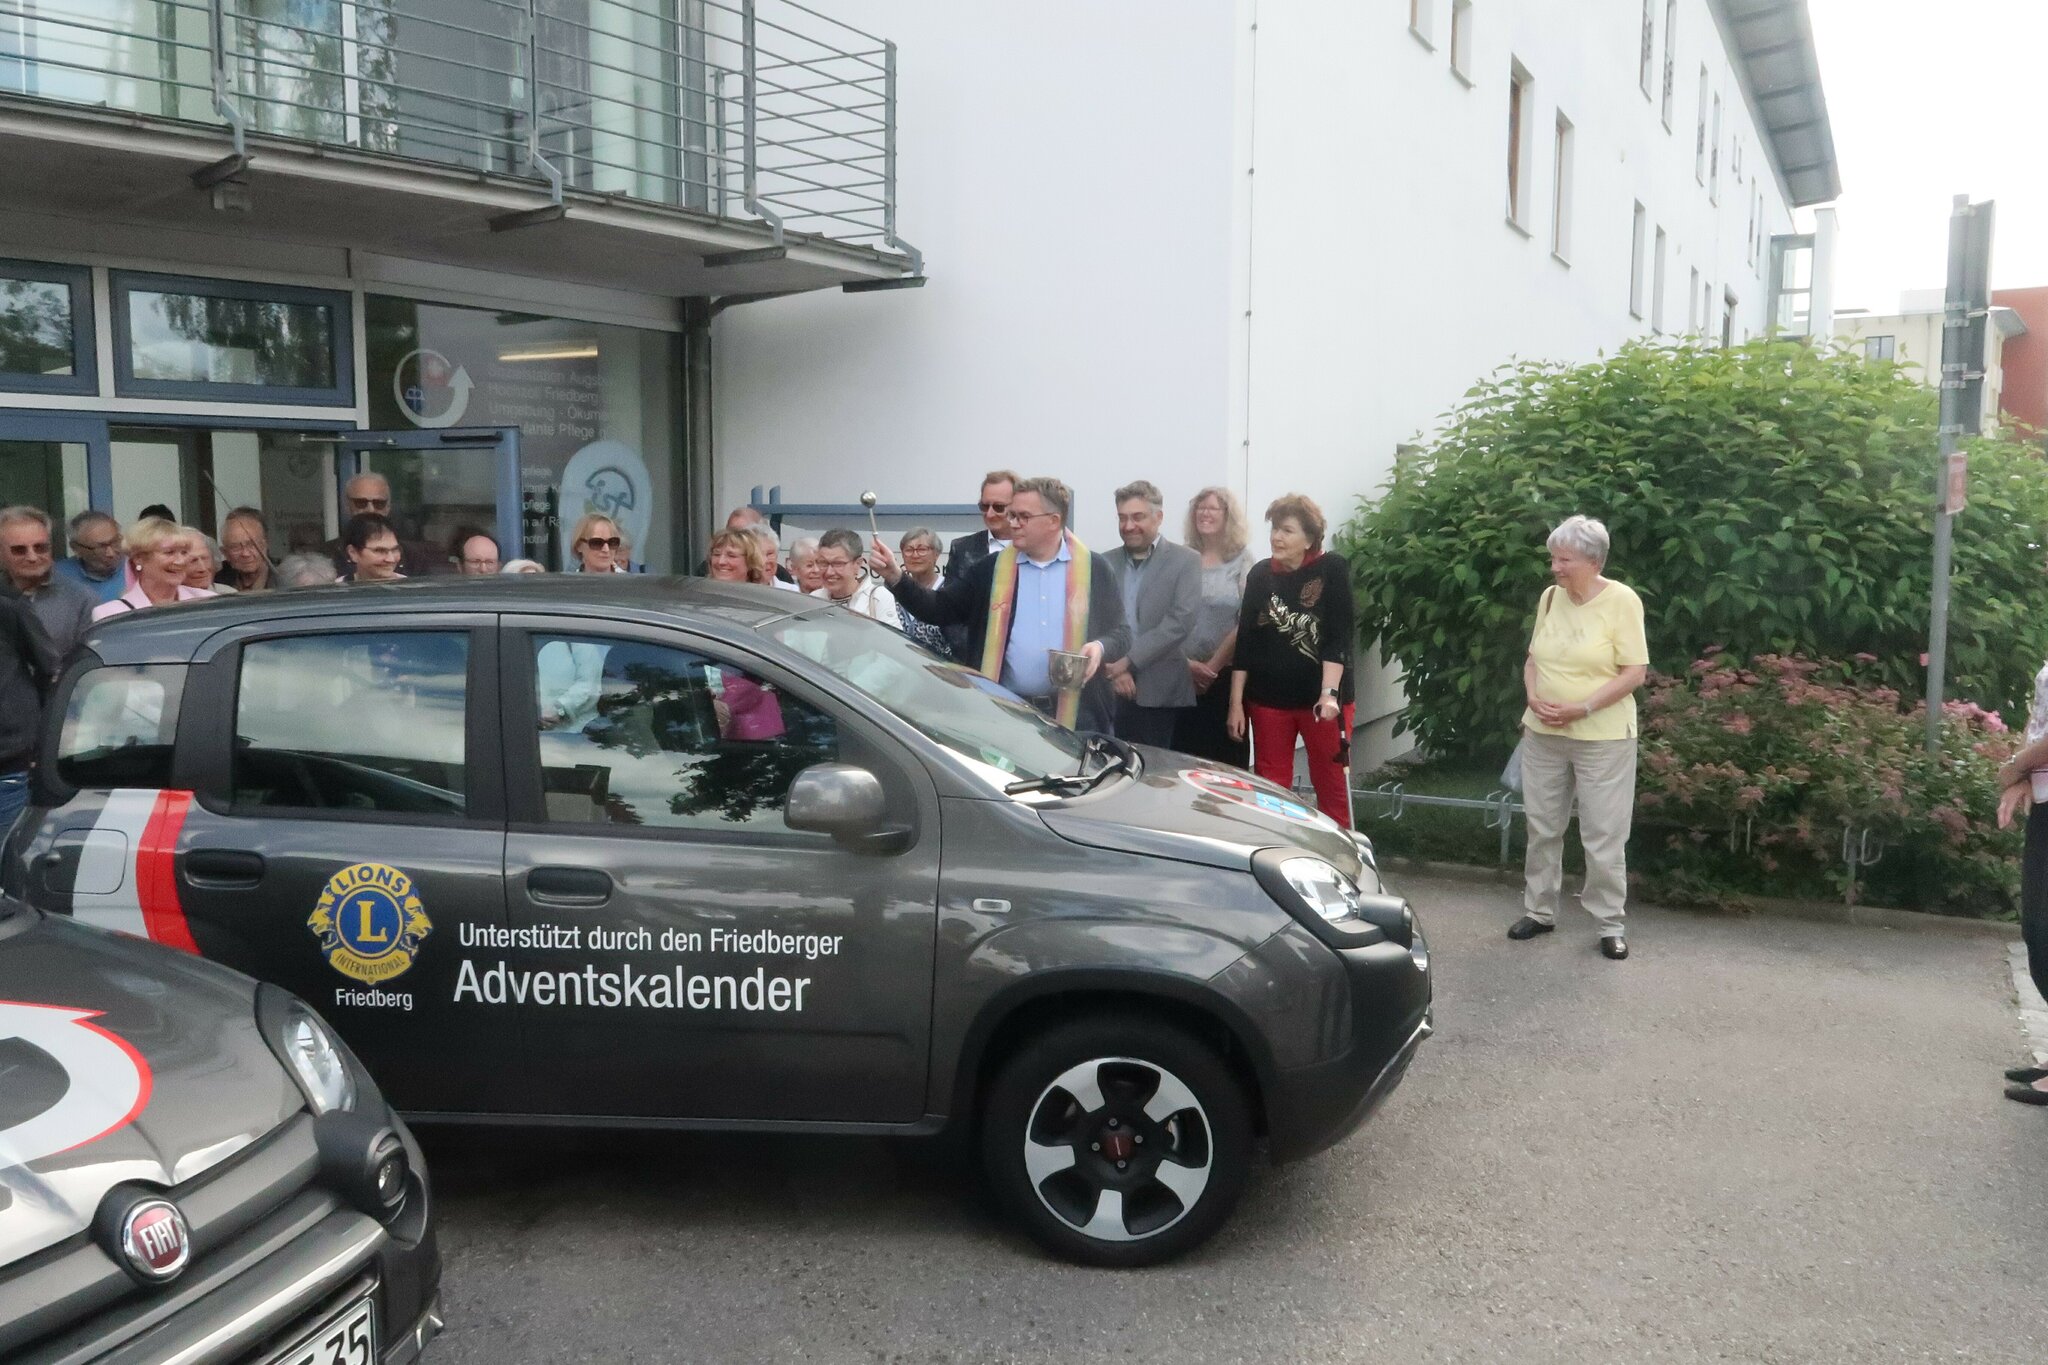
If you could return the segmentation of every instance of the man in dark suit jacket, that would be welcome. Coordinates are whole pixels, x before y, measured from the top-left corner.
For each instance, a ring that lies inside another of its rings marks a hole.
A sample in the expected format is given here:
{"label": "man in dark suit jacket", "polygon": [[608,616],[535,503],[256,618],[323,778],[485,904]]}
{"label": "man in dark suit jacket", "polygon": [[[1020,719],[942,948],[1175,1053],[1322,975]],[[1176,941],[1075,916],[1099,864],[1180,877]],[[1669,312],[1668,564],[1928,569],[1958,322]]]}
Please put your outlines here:
{"label": "man in dark suit jacket", "polygon": [[1183,647],[1201,609],[1202,557],[1190,548],[1167,541],[1160,535],[1164,498],[1157,486],[1141,479],[1115,491],[1121,546],[1105,555],[1117,577],[1122,607],[1133,636],[1129,656],[1105,666],[1116,701],[1116,734],[1123,739],[1171,748],[1177,721],[1197,700]]}
{"label": "man in dark suit jacket", "polygon": [[955,539],[950,548],[945,573],[949,579],[961,576],[976,563],[992,555],[1007,545],[1010,532],[1006,519],[1009,504],[1020,481],[1016,474],[1007,470],[995,470],[986,475],[981,485],[979,508],[985,524],[984,529]]}
{"label": "man in dark suit jacket", "polygon": [[[1114,574],[1105,558],[1088,550],[1065,530],[1071,494],[1057,479],[1043,478],[1017,481],[1007,509],[1017,582],[999,662],[992,668],[983,666],[989,631],[995,618],[994,586],[1007,557],[1002,552],[979,560],[958,578],[949,574],[938,590],[927,589],[905,574],[886,544],[875,541],[874,564],[901,606],[920,620],[939,625],[962,624],[968,629],[968,665],[988,674],[1050,715],[1058,716],[1060,696],[1048,677],[1048,650],[1067,649],[1083,654],[1089,663],[1074,725],[1080,729],[1112,732],[1114,699],[1101,665],[1123,658],[1131,644]],[[1066,594],[1077,559],[1085,554],[1088,567],[1088,611],[1079,639],[1069,638],[1066,627]]]}

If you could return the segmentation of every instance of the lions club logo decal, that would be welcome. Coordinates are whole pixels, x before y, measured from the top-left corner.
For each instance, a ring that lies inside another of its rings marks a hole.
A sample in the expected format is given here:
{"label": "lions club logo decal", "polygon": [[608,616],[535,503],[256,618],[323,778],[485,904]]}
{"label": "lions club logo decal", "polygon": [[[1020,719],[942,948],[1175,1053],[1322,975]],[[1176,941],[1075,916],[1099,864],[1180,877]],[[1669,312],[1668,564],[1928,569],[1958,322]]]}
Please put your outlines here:
{"label": "lions club logo decal", "polygon": [[361,863],[345,868],[329,879],[308,923],[330,965],[345,975],[366,983],[383,983],[407,972],[432,926],[407,876],[396,868],[376,863]]}

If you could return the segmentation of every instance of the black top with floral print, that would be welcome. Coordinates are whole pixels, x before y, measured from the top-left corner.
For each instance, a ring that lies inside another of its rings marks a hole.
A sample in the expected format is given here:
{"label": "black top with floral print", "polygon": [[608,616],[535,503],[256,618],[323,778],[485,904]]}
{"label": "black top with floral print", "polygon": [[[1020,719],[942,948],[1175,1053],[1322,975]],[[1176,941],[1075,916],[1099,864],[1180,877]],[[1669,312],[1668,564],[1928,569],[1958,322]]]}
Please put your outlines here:
{"label": "black top with floral print", "polygon": [[1269,558],[1252,567],[1245,587],[1233,668],[1247,673],[1244,695],[1248,703],[1290,709],[1313,707],[1322,689],[1322,663],[1344,663],[1338,700],[1348,704],[1353,698],[1351,658],[1355,628],[1354,606],[1347,561],[1339,554],[1325,553],[1311,557],[1293,572],[1280,572]]}

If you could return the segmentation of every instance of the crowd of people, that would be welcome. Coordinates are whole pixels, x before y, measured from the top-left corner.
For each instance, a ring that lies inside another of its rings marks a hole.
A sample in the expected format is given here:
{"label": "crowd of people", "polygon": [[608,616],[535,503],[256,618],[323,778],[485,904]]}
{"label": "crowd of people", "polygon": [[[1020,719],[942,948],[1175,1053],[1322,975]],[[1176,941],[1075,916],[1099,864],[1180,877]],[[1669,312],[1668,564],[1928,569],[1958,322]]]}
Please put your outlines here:
{"label": "crowd of people", "polygon": [[[1345,775],[1352,710],[1353,610],[1348,566],[1324,546],[1328,523],[1314,501],[1296,494],[1277,499],[1266,511],[1271,558],[1254,554],[1246,511],[1226,487],[1203,488],[1187,504],[1179,541],[1167,537],[1165,498],[1156,485],[1140,479],[1114,491],[1120,545],[1104,554],[1089,549],[1072,533],[1072,493],[1061,481],[996,469],[983,478],[978,502],[983,528],[945,544],[930,527],[905,530],[892,545],[843,527],[794,541],[779,567],[779,541],[758,508],[737,508],[714,539],[702,571],[711,578],[804,592],[901,631],[928,649],[979,671],[1065,723],[1242,767],[1255,762],[1262,777],[1292,787],[1297,736],[1301,737],[1320,808],[1342,822],[1350,819]],[[1055,675],[1055,668],[1074,669],[1078,681]]]}

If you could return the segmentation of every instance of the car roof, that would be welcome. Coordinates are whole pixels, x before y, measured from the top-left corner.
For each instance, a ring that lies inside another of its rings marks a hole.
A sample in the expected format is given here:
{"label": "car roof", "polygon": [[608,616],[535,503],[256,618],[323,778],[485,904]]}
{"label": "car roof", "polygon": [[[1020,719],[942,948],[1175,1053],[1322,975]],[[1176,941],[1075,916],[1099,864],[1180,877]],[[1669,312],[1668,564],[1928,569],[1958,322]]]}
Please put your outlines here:
{"label": "car roof", "polygon": [[80,643],[109,665],[189,660],[202,642],[224,629],[284,619],[314,624],[322,616],[480,612],[533,613],[618,619],[648,619],[695,625],[728,636],[749,633],[771,622],[833,609],[827,603],[782,589],[697,578],[643,575],[519,574],[492,576],[435,575],[391,583],[349,584],[231,594],[112,616],[93,625]]}

